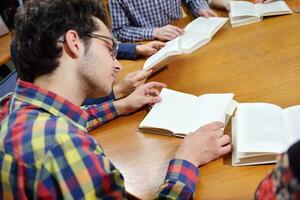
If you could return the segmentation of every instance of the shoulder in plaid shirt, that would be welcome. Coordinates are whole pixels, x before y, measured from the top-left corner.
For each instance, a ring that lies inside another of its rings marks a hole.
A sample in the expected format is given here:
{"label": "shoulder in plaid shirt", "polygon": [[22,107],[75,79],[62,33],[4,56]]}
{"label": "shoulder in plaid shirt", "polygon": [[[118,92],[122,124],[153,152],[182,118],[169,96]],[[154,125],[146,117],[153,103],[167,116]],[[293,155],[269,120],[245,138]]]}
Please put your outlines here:
{"label": "shoulder in plaid shirt", "polygon": [[272,200],[279,199],[277,200],[286,199],[296,199],[294,200],[300,199],[300,140],[298,142],[291,146],[286,153],[284,153],[279,156],[278,162],[272,172],[267,175],[260,183],[255,195],[255,199],[260,200]]}
{"label": "shoulder in plaid shirt", "polygon": [[[109,4],[112,21],[113,34],[121,41],[132,41],[153,40],[153,31],[155,27],[159,27],[167,25],[174,20],[182,18],[182,16],[180,0],[109,0]],[[199,10],[208,8],[208,3],[204,0],[182,0],[183,3],[187,5],[187,6],[194,16],[198,16]]]}
{"label": "shoulder in plaid shirt", "polygon": [[[15,92],[1,99],[0,104],[0,166],[1,170],[0,177],[0,199],[93,199],[97,198],[120,199],[126,199],[123,176],[106,157],[101,147],[94,138],[88,135],[88,131],[116,117],[117,113],[111,101],[98,105],[93,105],[81,108],[61,97],[51,92],[24,81],[19,80]],[[182,160],[171,160],[165,180],[156,198],[191,199],[195,190],[195,186],[198,175],[198,169],[189,162]]]}

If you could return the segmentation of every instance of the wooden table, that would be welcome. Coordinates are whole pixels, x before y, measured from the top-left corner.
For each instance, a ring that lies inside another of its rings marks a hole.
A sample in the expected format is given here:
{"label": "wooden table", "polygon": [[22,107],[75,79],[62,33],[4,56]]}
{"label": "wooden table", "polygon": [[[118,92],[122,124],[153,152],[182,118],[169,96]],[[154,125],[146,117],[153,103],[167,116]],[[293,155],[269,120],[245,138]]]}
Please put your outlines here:
{"label": "wooden table", "polygon": [[10,49],[11,37],[11,33],[8,33],[0,37],[0,66],[8,62],[11,58]]}
{"label": "wooden table", "polygon": [[[163,70],[151,77],[149,81],[160,81],[165,83],[172,89],[196,95],[207,93],[217,93],[234,92],[236,101],[243,102],[269,102],[285,107],[300,103],[300,14],[291,14],[293,15],[279,16],[266,18],[261,22],[237,28],[231,28],[228,23],[216,34],[211,42],[192,54],[179,56]],[[163,182],[168,163],[173,156],[182,139],[173,137],[144,134],[136,132],[136,128],[146,114],[146,109],[129,116],[121,117],[103,126],[92,133],[103,147],[107,155],[124,176],[127,191],[143,199],[149,199],[153,197],[159,186]],[[254,192],[259,182],[274,165],[267,165],[240,167],[231,167],[230,154],[200,168],[200,178],[197,186],[196,199],[253,199]],[[140,69],[145,60],[134,61],[122,61],[125,68],[120,76],[134,70]],[[231,128],[227,127],[226,132],[230,132]],[[292,5],[294,1],[287,2]]]}

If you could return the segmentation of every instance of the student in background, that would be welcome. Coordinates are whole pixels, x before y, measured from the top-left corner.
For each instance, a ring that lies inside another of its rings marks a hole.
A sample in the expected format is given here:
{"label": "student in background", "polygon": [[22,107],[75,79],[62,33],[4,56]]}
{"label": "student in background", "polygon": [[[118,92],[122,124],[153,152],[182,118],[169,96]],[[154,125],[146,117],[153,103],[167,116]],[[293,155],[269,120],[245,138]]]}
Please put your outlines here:
{"label": "student in background", "polygon": [[[93,199],[97,198],[116,199],[126,199],[126,193],[123,176],[120,172],[110,161],[97,141],[88,134],[89,131],[103,123],[112,119],[119,113],[129,113],[147,104],[155,103],[160,101],[158,88],[165,87],[164,83],[150,82],[137,88],[118,107],[112,102],[79,108],[85,98],[91,97],[95,94],[105,96],[109,94],[117,72],[115,69],[119,64],[116,59],[116,43],[105,25],[106,20],[102,8],[98,6],[98,0],[42,0],[29,0],[19,12],[16,19],[17,67],[19,78],[14,94],[6,97],[0,101],[1,144],[0,149],[1,176],[0,189],[0,199]],[[224,124],[216,122],[200,128],[186,137],[170,162],[166,178],[155,198],[192,199],[196,186],[198,175],[198,166],[203,165],[230,151],[230,138],[223,133]],[[104,114],[106,118],[98,119]]]}
{"label": "student in background", "polygon": [[284,153],[279,156],[279,160],[272,172],[265,177],[261,182],[258,187],[255,195],[255,199],[262,200],[271,200],[279,199],[277,200],[286,199],[300,199],[300,140],[298,142],[291,146],[286,153]]}
{"label": "student in background", "polygon": [[[133,41],[152,40],[157,39],[163,41],[171,40],[182,34],[184,30],[169,24],[173,21],[182,18],[181,5],[180,0],[160,0],[156,1],[142,0],[137,1],[129,0],[124,0],[120,1],[114,0],[109,0],[109,6],[112,19],[112,28],[114,36],[122,42],[128,41],[133,42]],[[209,7],[205,0],[183,0],[182,2],[188,7],[190,11],[195,17],[202,16],[208,17],[216,15]]]}

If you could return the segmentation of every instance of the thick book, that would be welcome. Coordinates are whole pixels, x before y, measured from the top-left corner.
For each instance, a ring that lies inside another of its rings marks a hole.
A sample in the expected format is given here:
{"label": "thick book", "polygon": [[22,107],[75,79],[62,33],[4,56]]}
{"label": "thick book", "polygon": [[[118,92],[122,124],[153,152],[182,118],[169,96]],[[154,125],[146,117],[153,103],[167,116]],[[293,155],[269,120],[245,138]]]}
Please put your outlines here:
{"label": "thick book", "polygon": [[300,139],[300,125],[299,121],[300,117],[300,105],[289,107],[284,109],[274,104],[262,103],[238,103],[236,113],[232,120],[232,141],[233,145],[232,160],[232,166],[247,165],[251,165],[271,163],[275,163],[277,155],[285,151],[294,143]]}
{"label": "thick book", "polygon": [[276,1],[269,3],[260,3],[254,4],[250,2],[244,1],[230,1],[230,7],[231,11],[229,14],[230,22],[232,26],[232,27],[236,27],[245,25],[261,21],[265,15],[266,16],[281,15],[288,14],[292,13],[292,12],[288,6],[284,1]]}
{"label": "thick book", "polygon": [[138,131],[142,132],[158,134],[171,135],[183,137],[189,133],[195,131],[202,126],[215,121],[219,121],[227,123],[234,111],[236,106],[236,101],[233,100],[233,93],[209,94],[205,94],[197,97],[193,95],[163,88],[160,94],[162,101],[154,105],[150,112],[146,116],[140,124],[139,123]]}
{"label": "thick book", "polygon": [[198,18],[189,23],[184,29],[185,33],[171,41],[167,42],[165,46],[156,53],[147,59],[142,69],[147,70],[151,69],[154,71],[156,71],[167,64],[171,59],[180,54],[187,54],[191,53],[209,42],[212,38],[215,33],[227,22],[228,18],[216,17],[205,18],[203,17],[198,17]]}

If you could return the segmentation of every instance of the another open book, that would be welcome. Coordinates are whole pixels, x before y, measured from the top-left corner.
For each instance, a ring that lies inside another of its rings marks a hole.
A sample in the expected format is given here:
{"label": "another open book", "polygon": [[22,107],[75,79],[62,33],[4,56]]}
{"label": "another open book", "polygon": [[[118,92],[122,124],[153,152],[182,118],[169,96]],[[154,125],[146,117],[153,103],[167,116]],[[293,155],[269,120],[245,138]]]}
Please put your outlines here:
{"label": "another open book", "polygon": [[202,126],[215,121],[220,121],[226,123],[235,110],[236,103],[233,99],[233,93],[215,94],[205,94],[198,97],[193,95],[180,92],[164,88],[160,94],[162,101],[154,105],[152,109],[140,124],[137,131],[158,134],[174,135],[179,137],[183,137],[189,133],[195,131]]}
{"label": "another open book", "polygon": [[232,27],[236,27],[253,23],[258,22],[262,20],[264,16],[281,15],[288,14],[292,13],[292,12],[284,1],[276,1],[269,3],[262,3],[254,4],[250,2],[244,1],[231,1],[230,3],[230,7],[231,11],[229,15],[230,16],[230,20]]}
{"label": "another open book", "polygon": [[257,164],[272,163],[276,162],[276,155],[285,151],[295,142],[300,139],[300,125],[299,121],[300,117],[300,105],[283,109],[277,105],[265,103],[238,103],[236,114],[232,121],[232,140],[233,144],[232,161],[232,166],[245,165],[252,165]]}
{"label": "another open book", "polygon": [[185,27],[185,33],[173,40],[166,43],[166,46],[159,50],[158,52],[147,59],[143,67],[144,71],[145,70],[153,69],[155,72],[166,64],[173,58],[177,55],[182,54],[188,54],[196,50],[210,41],[212,37],[226,22],[229,18],[214,17],[206,18],[202,17],[198,17],[198,18],[194,20]]}

